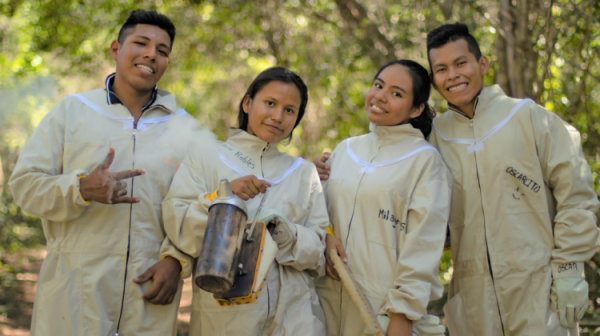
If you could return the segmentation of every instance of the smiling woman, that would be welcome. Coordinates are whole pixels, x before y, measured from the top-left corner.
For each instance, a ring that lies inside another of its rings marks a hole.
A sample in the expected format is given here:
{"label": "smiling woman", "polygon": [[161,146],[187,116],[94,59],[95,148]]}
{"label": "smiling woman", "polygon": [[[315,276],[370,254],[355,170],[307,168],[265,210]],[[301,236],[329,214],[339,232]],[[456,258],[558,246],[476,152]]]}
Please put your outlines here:
{"label": "smiling woman", "polygon": [[[379,69],[365,100],[365,107],[370,123],[370,133],[348,139],[338,145],[327,161],[332,170],[324,189],[331,222],[326,240],[327,272],[329,276],[317,280],[317,290],[326,316],[328,335],[363,336],[368,334],[359,307],[349,300],[351,293],[336,280],[340,280],[331,260],[332,255],[339,254],[345,260],[360,289],[368,299],[372,310],[378,314],[377,318],[387,335],[410,335],[413,328],[420,334],[422,320],[427,314],[427,303],[440,297],[443,290],[437,276],[445,236],[449,202],[451,178],[440,155],[425,139],[431,132],[434,112],[428,104],[430,85],[428,73],[422,66],[412,60],[399,60],[388,63]],[[427,335],[443,335],[444,327],[435,326],[436,332]],[[440,322],[430,317],[426,321]]]}
{"label": "smiling woman", "polygon": [[239,106],[238,122],[239,128],[270,143],[277,143],[287,138],[291,140],[293,131],[302,119],[308,100],[308,94],[307,87],[299,76],[293,72],[283,67],[273,67],[264,71],[255,78],[247,90]]}
{"label": "smiling woman", "polygon": [[[200,145],[191,152],[178,170],[166,200],[162,203],[166,221],[165,230],[179,250],[195,258],[202,254],[203,258],[220,258],[221,252],[204,250],[201,245],[208,224],[208,210],[214,197],[218,195],[217,187],[222,179],[230,181],[231,190],[239,197],[245,200],[249,221],[255,220],[269,224],[271,233],[265,233],[265,241],[272,236],[277,252],[270,260],[260,259],[261,267],[269,268],[266,277],[258,279],[260,287],[249,299],[217,302],[212,294],[194,286],[190,335],[286,335],[290,336],[325,335],[323,316],[314,288],[313,279],[325,274],[324,242],[328,216],[320,181],[314,165],[308,161],[280,152],[277,147],[280,141],[291,137],[292,132],[303,117],[308,100],[307,87],[299,76],[286,68],[274,67],[264,71],[255,78],[241,100],[238,113],[239,127],[231,129],[227,141],[217,146],[218,160],[213,160]],[[264,193],[270,187],[268,196],[257,197],[260,193]],[[244,264],[238,265],[247,276]]]}

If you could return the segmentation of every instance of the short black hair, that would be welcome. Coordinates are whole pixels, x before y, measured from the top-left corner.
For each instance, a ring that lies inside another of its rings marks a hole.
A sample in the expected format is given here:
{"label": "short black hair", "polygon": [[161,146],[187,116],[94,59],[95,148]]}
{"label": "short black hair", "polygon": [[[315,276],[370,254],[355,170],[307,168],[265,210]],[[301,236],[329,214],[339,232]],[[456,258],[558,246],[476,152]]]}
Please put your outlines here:
{"label": "short black hair", "polygon": [[176,33],[175,27],[171,20],[167,16],[160,14],[155,11],[137,10],[133,10],[119,31],[118,38],[120,44],[138,24],[146,24],[156,26],[164,30],[169,35],[171,42],[170,48],[172,49]]}
{"label": "short black hair", "polygon": [[251,99],[268,84],[271,82],[276,81],[282,82],[288,84],[294,84],[298,89],[301,99],[301,103],[299,107],[298,116],[292,131],[286,140],[290,141],[292,138],[293,131],[302,119],[305,112],[308,101],[308,90],[306,85],[299,75],[292,71],[284,67],[277,66],[269,68],[260,73],[251,83],[239,104],[238,123],[238,127],[243,130],[247,131],[249,119],[248,114],[244,112],[243,107],[245,97],[247,96]]}
{"label": "short black hair", "polygon": [[430,50],[442,47],[448,43],[462,39],[466,41],[468,46],[468,50],[474,55],[478,62],[482,55],[478,42],[469,32],[467,25],[457,22],[453,24],[445,24],[430,31],[427,35],[427,54],[430,67],[431,68]]}
{"label": "short black hair", "polygon": [[412,108],[419,108],[425,106],[422,112],[418,117],[409,119],[409,122],[413,127],[419,129],[426,139],[432,131],[432,121],[436,114],[432,107],[427,103],[430,97],[431,81],[428,73],[426,69],[415,61],[404,59],[391,61],[380,68],[374,78],[374,81],[383,70],[392,65],[399,65],[403,66],[409,70],[409,73],[412,78],[412,85],[413,97]]}

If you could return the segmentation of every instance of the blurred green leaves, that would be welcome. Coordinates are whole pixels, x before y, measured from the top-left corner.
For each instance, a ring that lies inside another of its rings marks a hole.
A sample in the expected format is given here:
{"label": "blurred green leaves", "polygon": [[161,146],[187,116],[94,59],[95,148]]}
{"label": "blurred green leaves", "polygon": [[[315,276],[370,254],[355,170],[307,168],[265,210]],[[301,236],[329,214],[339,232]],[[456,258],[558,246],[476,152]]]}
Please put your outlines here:
{"label": "blurred green leaves", "polygon": [[[411,58],[428,67],[425,45],[427,32],[443,23],[459,21],[466,23],[480,43],[482,51],[491,58],[491,69],[485,80],[486,84],[500,83],[509,94],[520,95],[524,92],[575,126],[581,133],[585,152],[593,172],[596,190],[600,191],[600,70],[597,66],[600,52],[600,0],[567,0],[505,1],[506,7],[498,0],[396,0],[267,0],[263,1],[217,0],[0,0],[0,156],[5,177],[9,176],[19,150],[41,118],[62,95],[103,86],[103,78],[115,68],[108,52],[110,42],[116,38],[121,25],[133,8],[154,9],[172,18],[178,30],[170,67],[159,86],[175,93],[179,104],[224,139],[230,126],[235,126],[239,101],[252,80],[261,70],[277,64],[286,66],[299,73],[309,87],[308,109],[290,144],[281,149],[310,160],[326,149],[333,150],[343,138],[368,132],[368,122],[363,108],[365,95],[379,66],[394,58]],[[23,215],[6,210],[0,218],[0,258],[22,238],[27,242],[22,223],[33,223]],[[599,256],[588,264],[590,288],[600,288],[598,274]],[[511,78],[505,52],[509,46],[515,49],[515,63],[522,71]],[[445,254],[440,267],[440,276],[446,284],[451,273],[450,256]],[[430,102],[438,112],[445,112],[446,104],[435,91]],[[0,209],[13,209],[10,196],[4,187]],[[590,293],[595,311],[600,307],[599,290]],[[526,85],[522,90],[511,91],[510,79]],[[509,32],[520,42],[511,45],[506,41]],[[502,9],[511,19],[502,18]]]}

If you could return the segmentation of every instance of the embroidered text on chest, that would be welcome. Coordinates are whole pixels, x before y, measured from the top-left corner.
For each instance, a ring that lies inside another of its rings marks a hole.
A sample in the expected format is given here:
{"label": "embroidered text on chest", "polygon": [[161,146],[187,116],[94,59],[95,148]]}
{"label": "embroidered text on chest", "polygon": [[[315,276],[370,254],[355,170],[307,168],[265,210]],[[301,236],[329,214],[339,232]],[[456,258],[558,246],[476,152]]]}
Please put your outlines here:
{"label": "embroidered text on chest", "polygon": [[[280,179],[276,181],[257,176],[258,179],[263,180],[272,184],[273,185],[279,184],[284,180],[294,171],[301,165],[303,160],[302,158],[298,158],[291,167],[286,170],[283,175]],[[242,176],[253,175],[247,173],[242,169],[238,166],[229,160],[221,153],[219,153],[219,157],[222,162],[231,169],[237,173]],[[240,158],[239,157],[236,153],[236,157]]]}
{"label": "embroidered text on chest", "polygon": [[470,153],[480,151],[484,149],[484,145],[483,142],[492,135],[505,125],[515,114],[523,105],[529,102],[534,102],[530,99],[523,99],[513,107],[508,116],[496,125],[482,136],[477,139],[453,138],[447,138],[442,135],[440,131],[436,128],[435,123],[432,123],[434,131],[445,141],[460,144],[464,144],[469,145],[467,148],[467,152]]}
{"label": "embroidered text on chest", "polygon": [[346,140],[347,146],[347,152],[351,159],[363,167],[359,170],[359,174],[366,173],[371,173],[375,172],[375,169],[381,167],[393,164],[409,158],[420,152],[424,150],[431,150],[438,151],[432,146],[426,145],[400,157],[393,160],[378,162],[368,162],[361,159],[355,154],[351,148],[350,143],[352,139],[352,138]]}
{"label": "embroidered text on chest", "polygon": [[400,223],[400,219],[397,217],[392,213],[390,217],[390,210],[380,209],[379,211],[378,218],[380,218],[387,221],[388,219],[392,224],[393,228],[395,228],[399,225],[400,226],[400,230],[403,231],[406,227],[406,223]]}

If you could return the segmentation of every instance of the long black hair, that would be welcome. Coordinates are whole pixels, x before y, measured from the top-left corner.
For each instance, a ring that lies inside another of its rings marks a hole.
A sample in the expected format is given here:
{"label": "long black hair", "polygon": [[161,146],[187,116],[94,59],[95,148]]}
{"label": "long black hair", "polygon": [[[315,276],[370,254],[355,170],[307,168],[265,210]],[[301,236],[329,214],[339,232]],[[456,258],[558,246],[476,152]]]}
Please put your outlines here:
{"label": "long black hair", "polygon": [[424,104],[424,108],[420,116],[409,120],[410,124],[415,128],[420,129],[426,139],[432,131],[432,121],[436,114],[432,107],[428,104],[431,88],[431,81],[428,73],[426,69],[418,63],[411,60],[403,59],[389,62],[380,68],[374,78],[374,81],[384,69],[392,65],[398,64],[407,68],[412,78],[413,94],[413,99],[412,108],[419,108]]}
{"label": "long black hair", "polygon": [[289,84],[294,84],[298,89],[300,94],[301,100],[297,119],[291,133],[286,139],[290,141],[292,138],[293,131],[303,118],[308,101],[308,92],[307,87],[304,82],[298,74],[284,67],[277,66],[269,68],[260,73],[251,83],[239,104],[238,127],[246,132],[247,130],[249,118],[248,114],[243,111],[243,106],[246,96],[253,100],[259,91],[272,81],[277,81]]}

